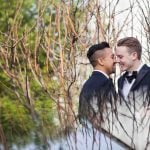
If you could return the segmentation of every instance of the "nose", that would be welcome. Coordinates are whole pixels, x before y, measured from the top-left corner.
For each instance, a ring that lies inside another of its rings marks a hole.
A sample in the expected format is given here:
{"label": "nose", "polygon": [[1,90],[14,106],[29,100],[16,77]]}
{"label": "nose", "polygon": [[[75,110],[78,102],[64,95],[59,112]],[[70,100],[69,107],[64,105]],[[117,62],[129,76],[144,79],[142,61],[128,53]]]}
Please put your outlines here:
{"label": "nose", "polygon": [[116,56],[114,58],[114,62],[116,63],[120,63],[120,59]]}

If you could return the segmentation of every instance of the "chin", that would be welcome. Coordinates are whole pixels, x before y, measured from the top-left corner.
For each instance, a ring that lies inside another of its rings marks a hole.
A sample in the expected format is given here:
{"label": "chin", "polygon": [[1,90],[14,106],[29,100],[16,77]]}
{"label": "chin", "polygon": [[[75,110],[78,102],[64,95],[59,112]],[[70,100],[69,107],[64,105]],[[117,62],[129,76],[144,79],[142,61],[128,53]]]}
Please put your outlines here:
{"label": "chin", "polygon": [[120,71],[123,72],[127,70],[126,68],[122,67],[120,67]]}
{"label": "chin", "polygon": [[124,69],[119,70],[121,71],[121,73],[127,70]]}

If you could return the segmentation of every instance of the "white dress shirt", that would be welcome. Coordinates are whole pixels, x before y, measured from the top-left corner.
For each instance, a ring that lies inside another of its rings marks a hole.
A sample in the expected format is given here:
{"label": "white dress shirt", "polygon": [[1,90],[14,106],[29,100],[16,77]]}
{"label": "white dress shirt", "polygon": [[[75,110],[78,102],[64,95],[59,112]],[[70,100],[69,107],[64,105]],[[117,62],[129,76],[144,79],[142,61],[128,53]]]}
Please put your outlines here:
{"label": "white dress shirt", "polygon": [[[125,79],[123,86],[122,93],[126,101],[127,99],[127,98],[131,88],[135,81],[135,80],[134,78],[130,84],[126,78]],[[143,66],[143,64],[140,64],[140,65],[136,71],[139,72],[140,70]],[[129,75],[130,77],[130,74]]]}

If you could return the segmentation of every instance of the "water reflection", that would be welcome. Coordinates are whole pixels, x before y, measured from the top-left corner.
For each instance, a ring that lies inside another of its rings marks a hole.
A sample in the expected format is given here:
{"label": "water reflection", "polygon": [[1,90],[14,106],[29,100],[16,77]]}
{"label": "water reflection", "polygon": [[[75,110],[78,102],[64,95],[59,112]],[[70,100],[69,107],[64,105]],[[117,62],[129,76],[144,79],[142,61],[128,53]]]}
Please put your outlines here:
{"label": "water reflection", "polygon": [[[98,111],[96,116],[91,118],[91,124],[88,122],[82,126],[77,121],[75,127],[64,128],[60,125],[56,124],[54,115],[49,108],[49,107],[46,103],[44,108],[39,110],[43,113],[39,113],[36,121],[31,119],[31,117],[24,116],[29,114],[24,111],[20,111],[24,108],[20,107],[13,107],[13,103],[12,103],[4,109],[5,104],[1,109],[1,118],[0,122],[3,126],[3,130],[5,134],[7,145],[5,148],[2,145],[2,133],[0,129],[0,140],[1,144],[0,146],[0,150],[6,150],[7,146],[9,150],[100,150],[123,150],[130,149],[124,146],[126,145],[121,145],[118,139],[126,139],[122,142],[126,142],[130,144],[135,144],[135,149],[141,150],[145,149],[149,149],[148,145],[149,141],[149,126],[150,122],[149,115],[150,113],[145,108],[142,102],[135,105],[136,109],[133,104],[129,104],[126,102],[117,105],[117,116],[111,106],[107,104],[106,111],[103,110],[104,126],[100,119],[98,121],[100,111]],[[106,134],[102,133],[102,127],[109,131],[118,138],[111,137]],[[83,108],[82,114],[90,114],[84,111],[90,109],[85,109],[85,102],[82,108]],[[98,124],[99,130],[95,129]],[[91,103],[93,107],[96,103]],[[9,111],[9,116],[8,114],[7,111]]]}
{"label": "water reflection", "polygon": [[101,150],[108,150],[112,149],[117,150],[124,150],[123,146],[120,145],[106,135],[100,132],[94,128],[92,126],[89,122],[88,125],[88,127],[78,127],[77,130],[71,133],[65,138],[64,138],[59,141],[58,141],[54,144],[52,144],[51,148],[55,150],[55,149],[57,150],[61,149],[62,150]]}
{"label": "water reflection", "polygon": [[[80,126],[79,125],[75,131],[75,129],[65,135],[64,134],[60,134],[60,137],[54,138],[55,139],[49,138],[45,143],[42,139],[38,134],[33,134],[29,136],[28,137],[28,141],[24,141],[20,136],[20,140],[15,144],[11,144],[13,145],[8,149],[15,150],[108,150],[112,149],[117,150],[124,150],[126,149],[111,138],[92,127],[93,126],[89,123],[88,122],[88,126],[84,127]],[[1,146],[0,148],[3,149],[5,149]]]}

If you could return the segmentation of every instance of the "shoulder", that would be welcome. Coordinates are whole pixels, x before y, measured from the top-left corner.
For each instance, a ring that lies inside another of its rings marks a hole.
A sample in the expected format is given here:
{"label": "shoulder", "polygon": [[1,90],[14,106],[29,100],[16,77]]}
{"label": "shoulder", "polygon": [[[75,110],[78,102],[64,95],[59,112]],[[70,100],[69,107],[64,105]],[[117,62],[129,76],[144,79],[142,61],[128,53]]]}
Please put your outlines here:
{"label": "shoulder", "polygon": [[146,64],[144,64],[142,68],[141,69],[141,70],[150,71],[150,66]]}
{"label": "shoulder", "polygon": [[82,90],[83,91],[84,91],[88,92],[86,91],[90,92],[94,90],[98,90],[104,86],[104,85],[108,83],[106,82],[109,82],[109,79],[100,73],[92,73],[92,74],[89,78],[84,84]]}
{"label": "shoulder", "polygon": [[88,82],[90,82],[94,84],[102,83],[108,81],[108,78],[103,74],[99,72],[96,71],[95,70],[87,81]]}
{"label": "shoulder", "polygon": [[149,66],[146,64],[144,64],[142,68],[140,70],[138,74],[141,76],[144,76],[149,78],[150,74],[150,66]]}

